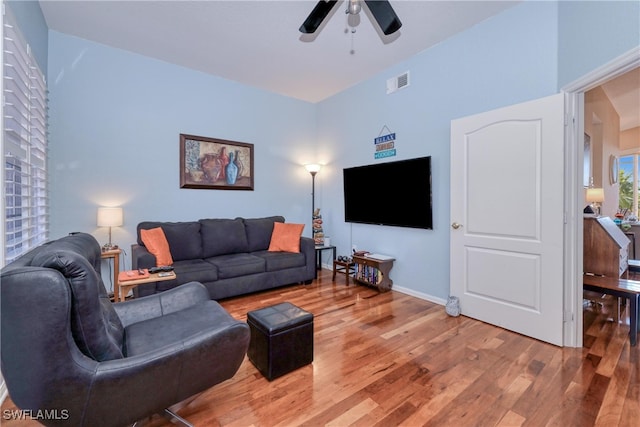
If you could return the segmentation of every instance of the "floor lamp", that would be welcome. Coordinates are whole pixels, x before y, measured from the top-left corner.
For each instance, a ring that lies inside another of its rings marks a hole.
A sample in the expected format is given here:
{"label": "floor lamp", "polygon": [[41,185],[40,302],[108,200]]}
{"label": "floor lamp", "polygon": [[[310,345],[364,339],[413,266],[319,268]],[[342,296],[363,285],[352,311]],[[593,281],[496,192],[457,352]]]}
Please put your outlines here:
{"label": "floor lamp", "polygon": [[314,238],[313,218],[315,214],[315,177],[321,168],[320,164],[305,164],[305,169],[311,174],[312,178],[312,217],[311,228],[312,238]]}
{"label": "floor lamp", "polygon": [[318,164],[307,164],[309,165],[305,165],[306,170],[311,174],[312,178],[312,216],[315,211],[315,177],[317,173],[320,169],[322,167]]}

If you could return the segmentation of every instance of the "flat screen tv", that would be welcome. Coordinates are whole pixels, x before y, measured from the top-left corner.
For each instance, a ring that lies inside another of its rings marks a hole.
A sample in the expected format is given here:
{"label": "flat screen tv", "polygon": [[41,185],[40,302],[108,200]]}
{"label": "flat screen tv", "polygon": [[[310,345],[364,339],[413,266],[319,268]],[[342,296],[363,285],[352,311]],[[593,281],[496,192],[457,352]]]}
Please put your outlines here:
{"label": "flat screen tv", "polygon": [[350,222],[427,229],[433,229],[432,218],[431,156],[388,162],[348,168],[343,169],[344,200],[345,208],[345,221]]}

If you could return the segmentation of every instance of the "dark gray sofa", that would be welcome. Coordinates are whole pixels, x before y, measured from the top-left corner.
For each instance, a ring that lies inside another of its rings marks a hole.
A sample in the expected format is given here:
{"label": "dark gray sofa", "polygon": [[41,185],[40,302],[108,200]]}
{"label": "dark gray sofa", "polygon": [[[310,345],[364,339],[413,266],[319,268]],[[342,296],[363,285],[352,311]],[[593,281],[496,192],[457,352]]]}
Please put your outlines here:
{"label": "dark gray sofa", "polygon": [[161,292],[191,281],[201,282],[208,289],[211,299],[217,300],[296,283],[311,283],[315,274],[315,248],[313,240],[307,237],[300,237],[300,253],[276,252],[268,252],[274,222],[286,222],[282,215],[262,218],[206,219],[188,222],[159,222],[147,221],[139,223],[137,227],[137,244],[132,245],[132,269],[156,267],[156,259],[143,244],[140,235],[140,230],[161,227],[168,242],[177,279],[138,286],[135,290],[137,296],[143,296]]}

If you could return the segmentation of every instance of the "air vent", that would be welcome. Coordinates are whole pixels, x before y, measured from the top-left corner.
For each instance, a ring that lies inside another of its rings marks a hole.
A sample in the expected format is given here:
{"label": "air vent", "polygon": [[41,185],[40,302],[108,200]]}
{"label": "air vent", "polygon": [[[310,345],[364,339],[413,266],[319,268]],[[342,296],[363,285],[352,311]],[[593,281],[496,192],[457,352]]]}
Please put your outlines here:
{"label": "air vent", "polygon": [[387,95],[395,92],[398,90],[408,86],[409,84],[409,71],[393,78],[387,80]]}

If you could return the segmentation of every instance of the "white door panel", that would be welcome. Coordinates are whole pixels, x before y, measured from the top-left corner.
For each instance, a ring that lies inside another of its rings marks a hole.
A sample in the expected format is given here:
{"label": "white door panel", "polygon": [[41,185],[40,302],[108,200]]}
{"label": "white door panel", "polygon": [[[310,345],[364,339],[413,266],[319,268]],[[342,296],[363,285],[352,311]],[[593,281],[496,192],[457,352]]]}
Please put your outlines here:
{"label": "white door panel", "polygon": [[[466,214],[467,229],[469,233],[519,237],[537,237],[539,229],[535,216],[535,208],[539,203],[539,190],[538,185],[540,149],[534,135],[539,132],[539,121],[505,122],[482,128],[467,135],[464,142],[467,153],[467,202],[468,210]],[[506,160],[524,157],[537,160],[527,165]],[[487,206],[500,206],[502,210],[496,216],[493,209],[487,209]],[[516,139],[513,135],[525,134],[526,138]],[[508,195],[508,201],[504,204],[505,195]]]}
{"label": "white door panel", "polygon": [[558,345],[562,344],[563,253],[564,97],[561,94],[452,121],[451,138],[451,221],[463,225],[451,231],[451,294],[460,297],[462,314]]}
{"label": "white door panel", "polygon": [[[539,281],[540,257],[535,255],[514,253],[505,251],[490,250],[482,248],[467,248],[467,260],[468,270],[476,273],[468,277],[466,293],[481,298],[507,303],[532,310],[539,310],[539,295],[540,285]],[[518,277],[521,282],[517,286],[513,286],[513,277]]]}

